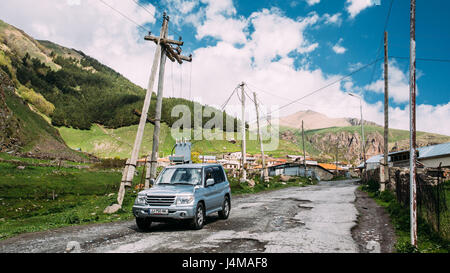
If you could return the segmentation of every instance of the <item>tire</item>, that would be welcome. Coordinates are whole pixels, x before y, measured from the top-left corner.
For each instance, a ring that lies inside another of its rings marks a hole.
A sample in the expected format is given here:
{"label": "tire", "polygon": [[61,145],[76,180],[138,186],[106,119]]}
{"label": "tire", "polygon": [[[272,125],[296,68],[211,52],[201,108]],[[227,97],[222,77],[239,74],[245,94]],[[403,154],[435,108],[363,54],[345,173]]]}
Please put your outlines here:
{"label": "tire", "polygon": [[191,225],[192,229],[197,230],[199,230],[203,228],[206,216],[205,211],[204,205],[201,203],[199,203],[196,208],[195,212],[194,217],[191,222]]}
{"label": "tire", "polygon": [[149,231],[151,226],[152,221],[148,218],[143,218],[137,217],[136,219],[136,223],[139,229],[143,231]]}
{"label": "tire", "polygon": [[220,219],[227,219],[229,216],[231,208],[231,204],[228,196],[225,196],[222,207],[222,210],[218,212],[218,214]]}

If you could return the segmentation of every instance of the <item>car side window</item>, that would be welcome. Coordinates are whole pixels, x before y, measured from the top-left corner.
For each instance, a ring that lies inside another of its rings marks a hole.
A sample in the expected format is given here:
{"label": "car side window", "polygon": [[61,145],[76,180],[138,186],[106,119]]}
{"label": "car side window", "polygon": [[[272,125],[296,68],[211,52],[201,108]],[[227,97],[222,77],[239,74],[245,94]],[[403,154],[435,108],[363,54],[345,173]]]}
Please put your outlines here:
{"label": "car side window", "polygon": [[213,176],[213,169],[211,168],[207,168],[205,171],[205,187],[206,185],[206,181],[211,178],[215,178]]}
{"label": "car side window", "polygon": [[218,183],[224,182],[225,180],[225,178],[222,170],[220,169],[222,168],[217,167],[213,167],[213,174],[216,185]]}

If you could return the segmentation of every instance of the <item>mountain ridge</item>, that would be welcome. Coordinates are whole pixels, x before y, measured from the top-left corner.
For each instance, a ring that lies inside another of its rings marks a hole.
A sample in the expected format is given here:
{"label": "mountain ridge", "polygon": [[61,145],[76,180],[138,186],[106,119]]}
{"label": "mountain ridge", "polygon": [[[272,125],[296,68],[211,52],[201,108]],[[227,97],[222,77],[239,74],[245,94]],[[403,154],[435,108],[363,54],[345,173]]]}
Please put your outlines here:
{"label": "mountain ridge", "polygon": [[[361,125],[361,120],[356,118],[333,118],[329,117],[324,114],[311,110],[306,110],[302,111],[299,111],[295,113],[279,118],[279,125],[291,128],[300,129],[302,128],[302,120],[304,123],[304,129],[306,130],[323,129],[321,128],[339,127],[354,126]],[[364,125],[373,125],[380,126],[373,122],[364,120]]]}

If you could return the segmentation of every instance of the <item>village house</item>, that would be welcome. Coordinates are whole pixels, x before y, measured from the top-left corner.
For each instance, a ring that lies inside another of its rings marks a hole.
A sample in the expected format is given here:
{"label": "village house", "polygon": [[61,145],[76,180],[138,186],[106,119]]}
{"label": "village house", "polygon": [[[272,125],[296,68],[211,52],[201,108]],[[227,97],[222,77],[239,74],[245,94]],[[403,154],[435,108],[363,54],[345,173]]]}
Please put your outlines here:
{"label": "village house", "polygon": [[330,180],[334,177],[332,172],[324,168],[318,164],[307,164],[306,169],[306,176],[305,173],[304,164],[294,163],[286,163],[283,164],[272,166],[268,168],[269,176],[287,175],[290,176],[302,176],[311,177],[315,178],[320,181],[325,180],[325,181]]}
{"label": "village house", "polygon": [[[416,149],[417,154],[417,158],[419,162],[418,167],[435,168],[439,167],[439,165],[444,168],[450,168],[450,142],[422,147]],[[388,156],[389,167],[409,167],[410,153],[408,149],[403,151],[391,152]],[[372,170],[380,168],[380,162],[383,158],[383,153],[372,157],[366,160],[366,170]],[[363,163],[357,167],[361,169],[365,167]]]}

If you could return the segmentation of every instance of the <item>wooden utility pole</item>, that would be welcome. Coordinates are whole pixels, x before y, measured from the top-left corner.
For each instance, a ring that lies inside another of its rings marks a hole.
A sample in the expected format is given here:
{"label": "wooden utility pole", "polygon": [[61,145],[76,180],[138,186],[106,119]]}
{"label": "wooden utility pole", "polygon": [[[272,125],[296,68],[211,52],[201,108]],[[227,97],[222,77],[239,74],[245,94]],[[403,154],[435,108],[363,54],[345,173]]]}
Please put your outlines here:
{"label": "wooden utility pole", "polygon": [[263,144],[260,126],[258,105],[256,93],[254,91],[253,96],[254,94],[254,100],[256,111],[257,121],[258,139],[260,143],[261,154],[262,162],[262,170],[261,175],[263,179],[263,181],[268,181],[268,177],[265,163],[265,157],[263,148]]}
{"label": "wooden utility pole", "polygon": [[307,175],[306,170],[307,172],[306,157],[305,145],[304,132],[304,123],[302,119],[302,141],[303,147],[304,161],[303,159],[304,163],[304,167],[305,177],[307,177]]}
{"label": "wooden utility pole", "polygon": [[415,22],[416,0],[411,0],[410,15],[410,88],[410,218],[411,228],[410,232],[412,245],[417,247],[417,211],[416,188],[416,55]]}
{"label": "wooden utility pole", "polygon": [[338,174],[338,147],[339,143],[337,141],[336,146],[336,163],[335,161],[336,167],[336,177]]}
{"label": "wooden utility pole", "polygon": [[385,86],[384,99],[384,167],[384,181],[382,181],[380,191],[384,191],[387,183],[389,180],[389,176],[388,155],[389,151],[388,146],[389,124],[388,113],[389,102],[388,83],[388,34],[386,31],[384,34],[384,47],[385,51],[384,60],[384,82]]}
{"label": "wooden utility pole", "polygon": [[242,161],[242,168],[241,166],[242,174],[242,180],[246,182],[247,177],[246,176],[246,149],[246,137],[245,118],[245,99],[244,82],[242,82],[240,86],[241,88],[241,93],[242,113],[241,131],[242,135],[242,153],[241,157]]}
{"label": "wooden utility pole", "polygon": [[[180,41],[178,41],[167,39],[167,33],[169,17],[164,13],[163,18],[164,18],[159,37],[153,36],[149,33],[144,39],[154,41],[157,46],[154,57],[149,81],[143,107],[137,132],[131,156],[126,162],[125,168],[122,173],[122,178],[118,193],[117,204],[110,206],[105,209],[105,212],[110,213],[116,212],[122,205],[126,187],[131,187],[133,178],[135,173],[137,158],[140,150],[145,124],[148,119],[148,112],[151,100],[151,97],[158,67],[158,61],[160,61],[160,71],[158,89],[162,89],[163,80],[161,80],[161,71],[164,71],[164,66],[162,65],[162,61],[166,56],[173,61],[177,60],[181,64],[183,60],[188,61],[192,60],[191,56],[187,57],[179,55],[182,52],[179,46],[183,45],[180,36]],[[155,132],[157,125],[159,130],[160,120],[160,114],[159,117],[157,115],[155,122]],[[149,180],[146,176],[145,188],[149,188]],[[176,49],[171,48],[171,44],[178,45]],[[158,91],[158,99],[162,99],[162,91],[161,93],[161,98]],[[153,159],[153,155],[156,153],[152,153],[152,161]]]}
{"label": "wooden utility pole", "polygon": [[[142,109],[142,113],[140,116],[140,120],[131,156],[127,161],[124,169],[122,173],[122,178],[120,186],[117,200],[120,207],[123,201],[124,196],[126,187],[131,187],[133,178],[135,173],[137,159],[140,149],[142,141],[145,125],[147,121],[149,107],[150,105],[153,88],[154,85],[156,72],[158,68],[158,61],[160,57],[161,53],[161,46],[159,40],[158,40],[156,49],[151,70],[150,76],[143,107]],[[164,21],[160,32],[161,38],[164,34],[165,28]],[[147,180],[146,185],[147,187]]]}
{"label": "wooden utility pole", "polygon": [[[150,165],[150,179],[155,179],[156,177],[157,163],[159,148],[160,125],[161,121],[161,114],[163,94],[164,84],[164,75],[165,69],[166,57],[173,62],[177,61],[180,64],[182,64],[183,60],[188,61],[192,61],[192,56],[186,57],[181,55],[181,49],[179,46],[184,44],[182,43],[181,36],[179,41],[168,39],[167,40],[169,16],[164,15],[164,20],[163,24],[165,28],[163,38],[154,37],[150,35],[145,37],[146,40],[154,41],[157,44],[159,39],[162,45],[160,64],[158,84],[157,99],[156,104],[155,123],[153,135],[153,142],[151,158]],[[176,49],[172,48],[171,44],[179,45]]]}

